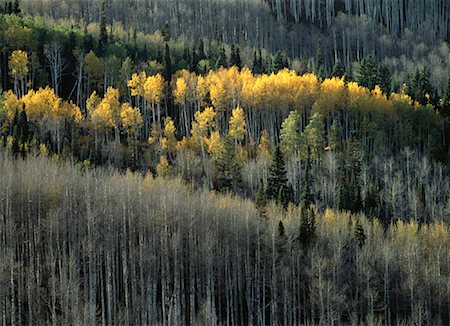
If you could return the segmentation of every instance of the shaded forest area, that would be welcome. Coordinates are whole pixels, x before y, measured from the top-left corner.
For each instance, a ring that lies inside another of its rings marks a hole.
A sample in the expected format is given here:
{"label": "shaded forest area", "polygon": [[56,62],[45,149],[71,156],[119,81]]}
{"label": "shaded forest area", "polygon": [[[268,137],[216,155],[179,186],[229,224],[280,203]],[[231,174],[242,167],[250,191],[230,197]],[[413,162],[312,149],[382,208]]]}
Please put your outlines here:
{"label": "shaded forest area", "polygon": [[450,265],[448,224],[434,223],[419,226],[416,222],[394,222],[384,228],[376,219],[370,220],[363,216],[329,210],[324,212],[291,206],[287,211],[274,205],[267,205],[263,217],[251,202],[202,190],[195,191],[178,180],[155,179],[136,173],[120,174],[112,170],[100,169],[86,170],[80,165],[43,157],[34,157],[27,160],[15,160],[2,149],[0,157],[0,262],[0,318],[2,324],[103,324],[251,324],[255,325],[296,324],[422,324],[444,325],[449,323],[450,285],[448,278]]}

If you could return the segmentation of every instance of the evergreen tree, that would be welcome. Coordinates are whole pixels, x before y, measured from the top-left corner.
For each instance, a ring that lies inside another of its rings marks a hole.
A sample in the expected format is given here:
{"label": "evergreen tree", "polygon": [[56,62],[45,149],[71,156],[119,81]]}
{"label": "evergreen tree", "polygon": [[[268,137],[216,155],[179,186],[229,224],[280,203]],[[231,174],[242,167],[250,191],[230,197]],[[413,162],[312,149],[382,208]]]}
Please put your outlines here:
{"label": "evergreen tree", "polygon": [[215,189],[221,191],[232,191],[237,193],[241,187],[242,182],[242,178],[240,168],[238,163],[236,159],[236,153],[234,143],[232,139],[227,136],[224,140],[224,147],[218,158],[214,162],[216,170]]}
{"label": "evergreen tree", "polygon": [[20,148],[19,135],[18,127],[16,124],[13,129],[12,140],[12,148],[11,148],[14,158],[17,158],[20,152]]}
{"label": "evergreen tree", "polygon": [[168,43],[166,43],[165,47],[164,66],[163,76],[167,82],[170,82],[172,77],[172,63],[171,59],[170,50]]}
{"label": "evergreen tree", "polygon": [[343,210],[348,210],[355,212],[361,210],[360,186],[359,182],[361,170],[361,162],[362,160],[360,148],[360,144],[355,140],[350,140],[346,150],[343,154],[342,152],[341,165],[339,172],[339,181],[338,204],[339,208]]}
{"label": "evergreen tree", "polygon": [[84,29],[83,44],[83,48],[85,53],[89,53],[89,52],[94,50],[94,41],[92,35],[88,32],[87,27],[87,25],[85,25]]}
{"label": "evergreen tree", "polygon": [[275,73],[283,69],[288,67],[288,63],[286,57],[285,59],[285,55],[280,51],[277,51],[274,56],[273,61],[273,72],[275,72]]}
{"label": "evergreen tree", "polygon": [[345,68],[340,59],[337,59],[337,60],[334,65],[332,69],[332,71],[331,75],[335,77],[344,77],[345,73]]}
{"label": "evergreen tree", "polygon": [[223,46],[220,50],[219,55],[216,62],[215,68],[217,69],[221,67],[226,67],[228,66],[227,61],[227,57],[225,52],[225,48]]}
{"label": "evergreen tree", "polygon": [[362,86],[366,87],[370,90],[373,90],[378,83],[378,71],[377,66],[372,56],[368,56],[361,61],[359,69],[357,76],[357,82]]}
{"label": "evergreen tree", "polygon": [[20,142],[23,144],[23,143],[27,143],[30,139],[30,129],[27,116],[25,110],[22,110],[19,115],[18,125],[19,127]]}
{"label": "evergreen tree", "polygon": [[269,169],[269,173],[268,182],[266,193],[267,199],[272,200],[276,200],[278,204],[279,204],[286,208],[289,202],[293,201],[293,191],[292,186],[288,185],[287,174],[285,166],[285,162],[280,146],[277,146],[274,151],[272,160],[272,164]]}
{"label": "evergreen tree", "polygon": [[7,11],[6,10],[7,14],[12,14],[14,13],[13,9],[13,5],[12,1],[10,1],[8,2]]}
{"label": "evergreen tree", "polygon": [[20,16],[21,12],[19,1],[20,0],[15,0],[11,13],[16,15],[19,16]]}
{"label": "evergreen tree", "polygon": [[306,208],[307,208],[311,207],[309,206],[314,203],[314,196],[312,192],[312,184],[311,163],[311,149],[309,145],[308,144],[307,151],[307,158],[305,171],[305,175],[302,181],[301,201]]}
{"label": "evergreen tree", "polygon": [[363,226],[362,225],[359,219],[360,218],[357,218],[356,223],[355,232],[354,236],[359,248],[361,248],[363,247],[365,243],[366,237]]}
{"label": "evergreen tree", "polygon": [[413,80],[411,89],[410,90],[410,96],[421,104],[424,105],[428,104],[429,102],[433,100],[432,97],[434,95],[434,91],[431,85],[430,80],[430,72],[425,66],[422,71],[418,69]]}
{"label": "evergreen tree", "polygon": [[442,99],[441,107],[441,111],[444,116],[448,118],[450,118],[450,78],[449,78],[444,96]]}
{"label": "evergreen tree", "polygon": [[278,227],[279,237],[285,237],[285,230],[284,225],[282,221],[280,221]]}
{"label": "evergreen tree", "polygon": [[239,69],[243,68],[242,67],[242,65],[240,55],[240,50],[233,45],[231,47],[230,66],[235,66]]}
{"label": "evergreen tree", "polygon": [[199,39],[201,40],[198,43],[197,49],[196,51],[198,56],[198,60],[200,61],[206,59],[207,57],[205,53],[204,46],[204,44],[203,39]]}
{"label": "evergreen tree", "polygon": [[164,42],[166,42],[166,43],[170,41],[171,35],[170,25],[166,22],[161,32],[163,37]]}
{"label": "evergreen tree", "polygon": [[190,71],[195,73],[198,74],[198,68],[199,62],[200,60],[196,50],[194,49],[193,48],[192,58],[190,66]]}
{"label": "evergreen tree", "polygon": [[260,60],[259,60],[257,56],[257,52],[255,51],[254,50],[253,59],[252,68],[252,72],[255,74],[260,74],[261,72]]}
{"label": "evergreen tree", "polygon": [[315,71],[318,77],[320,78],[324,78],[325,76],[324,58],[323,57],[321,42],[319,41],[318,41],[316,46],[315,65],[316,63]]}
{"label": "evergreen tree", "polygon": [[382,65],[379,69],[378,78],[378,83],[380,87],[385,94],[390,95],[391,91],[392,80],[392,76],[390,71],[388,67],[386,65]]}
{"label": "evergreen tree", "polygon": [[100,25],[100,34],[98,48],[98,52],[100,57],[104,57],[106,54],[108,43],[107,22],[107,14],[106,1],[103,1],[102,4],[101,12]]}
{"label": "evergreen tree", "polygon": [[315,235],[315,220],[314,211],[312,207],[306,207],[303,201],[300,206],[300,222],[298,238],[297,239],[301,245],[304,250],[306,250],[314,239]]}

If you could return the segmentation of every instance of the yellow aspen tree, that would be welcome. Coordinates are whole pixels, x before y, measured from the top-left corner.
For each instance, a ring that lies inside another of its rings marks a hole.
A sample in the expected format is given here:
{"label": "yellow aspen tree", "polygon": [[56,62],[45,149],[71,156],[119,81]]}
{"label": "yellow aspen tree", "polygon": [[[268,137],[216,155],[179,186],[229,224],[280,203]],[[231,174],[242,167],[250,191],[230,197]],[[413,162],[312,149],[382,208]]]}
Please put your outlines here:
{"label": "yellow aspen tree", "polygon": [[236,145],[241,143],[245,136],[246,128],[246,124],[244,111],[242,108],[238,107],[232,111],[232,115],[230,119],[229,134],[235,141]]}
{"label": "yellow aspen tree", "polygon": [[196,94],[198,83],[198,77],[195,73],[191,73],[186,70],[182,70],[178,72],[174,75],[173,95],[175,100],[175,104],[180,107],[179,117],[180,115],[180,127],[182,135],[189,136],[190,130],[190,123],[192,119],[193,115],[193,111],[196,101],[197,101]]}
{"label": "yellow aspen tree", "polygon": [[19,50],[14,50],[9,58],[9,62],[10,74],[14,81],[14,91],[17,96],[20,97],[24,96],[26,91],[26,78],[29,72],[28,63],[29,65],[28,55],[25,51]]}
{"label": "yellow aspen tree", "polygon": [[137,161],[138,153],[137,147],[138,139],[139,132],[143,125],[143,119],[139,108],[134,108],[128,103],[124,103],[121,107],[120,118],[121,116],[121,123],[124,129],[127,133],[130,138],[133,139],[133,157],[135,161]]}
{"label": "yellow aspen tree", "polygon": [[119,90],[109,86],[99,106],[105,111],[110,111],[106,114],[110,120],[108,124],[110,127],[114,128],[115,134],[115,138],[116,142],[120,143],[120,135],[121,115],[120,117],[121,106],[119,100]]}
{"label": "yellow aspen tree", "polygon": [[16,111],[21,111],[22,107],[21,103],[18,98],[16,94],[15,95],[13,91],[9,90],[4,94],[3,102],[2,100],[0,107],[1,115],[1,132],[5,132],[10,125],[14,118]]}
{"label": "yellow aspen tree", "polygon": [[171,168],[168,160],[167,159],[166,154],[165,156],[164,154],[160,156],[160,160],[156,168],[157,174],[159,177],[163,178],[167,178],[171,176]]}
{"label": "yellow aspen tree", "polygon": [[93,113],[101,102],[101,97],[99,96],[98,95],[96,91],[94,91],[87,100],[86,102],[86,106],[87,114],[88,118],[90,119]]}
{"label": "yellow aspen tree", "polygon": [[266,129],[262,130],[258,147],[259,153],[261,155],[268,159],[272,156],[273,145],[271,141],[270,137],[267,131]]}
{"label": "yellow aspen tree", "polygon": [[[157,74],[147,78],[144,84],[144,99],[150,103],[153,117],[153,123],[157,123],[160,127],[160,122],[161,110],[160,106],[164,93],[164,89],[165,85],[163,76],[161,74]],[[157,117],[156,119],[155,112],[155,107],[157,111],[156,113]]]}
{"label": "yellow aspen tree", "polygon": [[172,159],[172,154],[175,150],[176,149],[177,141],[175,136],[176,132],[176,129],[175,124],[171,117],[167,117],[165,120],[164,135],[164,137],[166,140],[167,149],[169,154],[169,158]]}
{"label": "yellow aspen tree", "polygon": [[[216,116],[216,113],[212,107],[207,107],[203,112],[197,111],[194,116],[195,118],[195,122],[193,122],[192,127],[191,133],[193,137],[196,141],[200,143],[201,153],[203,164],[204,169],[205,173],[208,173],[207,166],[207,160],[205,148],[205,139],[207,135],[212,133],[214,126],[214,120]],[[209,186],[211,186],[211,180],[207,174]]]}
{"label": "yellow aspen tree", "polygon": [[121,119],[121,123],[126,132],[130,136],[136,141],[139,133],[139,131],[143,124],[143,119],[141,114],[139,108],[134,108],[128,103],[124,103],[121,107],[120,115]]}

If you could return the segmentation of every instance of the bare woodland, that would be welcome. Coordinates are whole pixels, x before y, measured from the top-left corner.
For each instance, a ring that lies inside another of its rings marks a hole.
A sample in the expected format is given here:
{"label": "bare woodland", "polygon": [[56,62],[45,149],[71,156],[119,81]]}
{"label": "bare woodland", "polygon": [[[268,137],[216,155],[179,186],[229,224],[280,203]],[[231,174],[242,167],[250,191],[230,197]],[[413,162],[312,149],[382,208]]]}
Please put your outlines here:
{"label": "bare woodland", "polygon": [[3,152],[1,156],[0,194],[1,198],[0,251],[1,262],[0,287],[1,322],[6,325],[33,324],[158,324],[169,325],[192,324],[262,325],[289,324],[448,324],[450,285],[448,278],[450,263],[448,225],[437,222],[421,227],[415,222],[394,222],[385,228],[376,220],[328,210],[324,213],[314,212],[316,221],[316,237],[307,250],[298,243],[298,207],[284,212],[275,206],[268,208],[268,218],[261,218],[251,202],[200,190],[196,191],[176,180],[171,181],[99,169],[83,171],[76,165],[39,157],[26,161],[14,161]]}

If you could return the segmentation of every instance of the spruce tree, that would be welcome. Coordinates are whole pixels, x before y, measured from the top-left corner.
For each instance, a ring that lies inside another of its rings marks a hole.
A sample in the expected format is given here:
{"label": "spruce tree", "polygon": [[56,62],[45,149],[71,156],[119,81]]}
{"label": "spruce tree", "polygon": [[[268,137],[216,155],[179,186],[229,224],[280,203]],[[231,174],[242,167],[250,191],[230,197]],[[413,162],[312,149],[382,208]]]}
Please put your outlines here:
{"label": "spruce tree", "polygon": [[364,245],[366,240],[366,236],[364,230],[364,229],[359,219],[359,217],[356,222],[355,233],[354,235],[355,237],[356,242],[359,248],[362,248]]}
{"label": "spruce tree", "polygon": [[199,57],[196,50],[194,49],[193,48],[192,57],[192,58],[190,66],[190,71],[195,73],[198,74]]}
{"label": "spruce tree", "polygon": [[170,41],[171,35],[170,25],[166,22],[161,32],[162,32],[163,39],[166,43]]}
{"label": "spruce tree", "polygon": [[279,238],[280,237],[285,237],[285,229],[282,221],[280,221],[278,227]]}
{"label": "spruce tree", "polygon": [[390,95],[391,91],[392,78],[391,73],[389,69],[386,65],[382,65],[379,69],[378,76],[378,83],[380,87],[385,94]]}
{"label": "spruce tree", "polygon": [[253,56],[252,70],[253,74],[259,74],[260,72],[259,61],[257,57],[256,51],[254,51]]}
{"label": "spruce tree", "polygon": [[240,55],[240,51],[238,47],[236,48],[233,44],[231,47],[230,66],[235,66],[239,69],[243,68],[242,67],[241,59]]}
{"label": "spruce tree", "polygon": [[332,69],[332,71],[331,75],[335,77],[344,77],[345,73],[345,68],[340,59],[337,59]]}
{"label": "spruce tree", "polygon": [[168,43],[166,43],[165,47],[164,66],[163,76],[167,82],[170,82],[172,77],[172,63],[171,59],[170,50]]}
{"label": "spruce tree", "polygon": [[102,4],[101,12],[100,25],[100,34],[98,48],[98,52],[100,57],[104,57],[106,54],[106,52],[108,44],[107,23],[107,14],[106,1],[103,1]]}
{"label": "spruce tree", "polygon": [[287,59],[286,59],[284,55],[281,51],[277,51],[274,56],[273,61],[273,72],[275,72],[275,73],[283,69],[288,67]]}
{"label": "spruce tree", "polygon": [[307,249],[314,239],[315,235],[315,220],[314,211],[312,207],[306,207],[304,200],[300,205],[300,219],[299,234],[297,239],[305,251]]}
{"label": "spruce tree", "polygon": [[294,192],[292,186],[288,182],[286,174],[285,161],[279,144],[275,149],[272,160],[272,164],[269,169],[269,173],[268,182],[266,193],[267,199],[271,200],[275,200],[277,204],[281,205],[286,209],[289,203],[294,201]]}
{"label": "spruce tree", "polygon": [[21,12],[19,1],[20,0],[15,0],[12,11],[11,13],[16,15],[19,16],[20,16]]}
{"label": "spruce tree", "polygon": [[237,193],[241,187],[242,180],[240,168],[236,159],[235,145],[231,138],[227,136],[224,140],[224,148],[215,162],[216,174],[214,185],[215,189],[221,191],[225,192],[230,191]]}
{"label": "spruce tree", "polygon": [[368,56],[361,61],[359,69],[357,76],[357,82],[362,86],[366,87],[370,90],[373,90],[378,83],[378,71],[377,66],[372,56]]}
{"label": "spruce tree", "polygon": [[217,59],[215,67],[217,69],[221,67],[226,67],[228,66],[227,62],[227,58],[226,54],[225,49],[226,48],[222,47],[219,52],[219,55]]}
{"label": "spruce tree", "polygon": [[200,39],[200,41],[198,43],[197,50],[196,50],[198,57],[198,61],[206,59],[207,57],[204,50],[204,43],[202,39]]}
{"label": "spruce tree", "polygon": [[314,196],[312,192],[312,184],[311,163],[311,149],[309,145],[307,147],[307,158],[305,171],[305,175],[302,181],[301,203],[302,202],[305,206],[307,208],[311,207],[309,206],[314,203]]}

